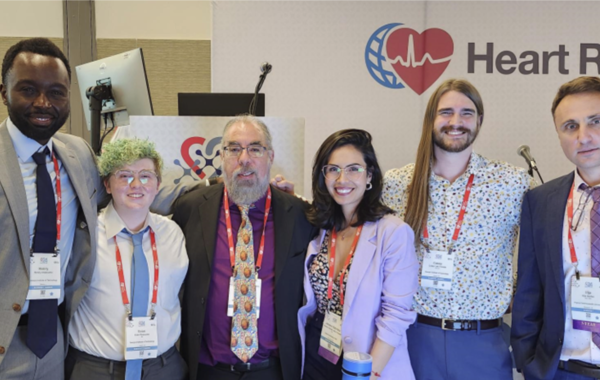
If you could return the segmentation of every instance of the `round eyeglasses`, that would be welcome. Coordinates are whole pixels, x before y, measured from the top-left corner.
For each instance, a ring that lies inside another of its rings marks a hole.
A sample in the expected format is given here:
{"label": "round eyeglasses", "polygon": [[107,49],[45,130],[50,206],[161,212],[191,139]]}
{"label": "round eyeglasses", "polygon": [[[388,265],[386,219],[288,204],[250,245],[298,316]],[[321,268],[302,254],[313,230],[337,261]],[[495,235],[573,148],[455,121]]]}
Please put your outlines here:
{"label": "round eyeglasses", "polygon": [[114,173],[114,175],[119,184],[124,185],[130,185],[133,181],[136,176],[142,185],[152,184],[157,182],[158,180],[157,174],[151,171],[145,170],[141,170],[137,172],[128,170],[119,170]]}
{"label": "round eyeglasses", "polygon": [[352,165],[349,165],[343,168],[336,165],[327,165],[323,166],[322,171],[326,179],[331,180],[337,180],[341,175],[342,170],[346,178],[353,180],[359,179],[366,170],[363,166],[356,164]]}

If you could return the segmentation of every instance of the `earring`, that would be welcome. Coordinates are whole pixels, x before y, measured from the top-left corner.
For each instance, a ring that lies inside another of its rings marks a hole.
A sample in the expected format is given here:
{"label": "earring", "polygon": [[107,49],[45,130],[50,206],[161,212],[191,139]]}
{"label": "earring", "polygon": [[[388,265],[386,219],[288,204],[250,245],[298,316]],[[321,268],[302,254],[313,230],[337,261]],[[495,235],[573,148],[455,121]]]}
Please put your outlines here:
{"label": "earring", "polygon": [[371,183],[367,183],[366,190],[367,191],[371,190],[373,186]]}

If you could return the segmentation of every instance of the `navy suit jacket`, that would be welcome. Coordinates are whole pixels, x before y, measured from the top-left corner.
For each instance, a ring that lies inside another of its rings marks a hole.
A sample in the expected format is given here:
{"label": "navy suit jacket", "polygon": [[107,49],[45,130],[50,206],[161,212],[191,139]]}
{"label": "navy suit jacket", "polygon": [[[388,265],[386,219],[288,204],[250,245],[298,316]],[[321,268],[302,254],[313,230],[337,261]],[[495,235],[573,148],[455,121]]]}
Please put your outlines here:
{"label": "navy suit jacket", "polygon": [[540,379],[553,379],[557,370],[564,338],[565,314],[565,299],[563,257],[563,228],[567,198],[574,179],[574,172],[527,192],[522,207],[519,249],[517,290],[514,299],[511,338],[512,346],[517,368],[523,372],[527,380]]}

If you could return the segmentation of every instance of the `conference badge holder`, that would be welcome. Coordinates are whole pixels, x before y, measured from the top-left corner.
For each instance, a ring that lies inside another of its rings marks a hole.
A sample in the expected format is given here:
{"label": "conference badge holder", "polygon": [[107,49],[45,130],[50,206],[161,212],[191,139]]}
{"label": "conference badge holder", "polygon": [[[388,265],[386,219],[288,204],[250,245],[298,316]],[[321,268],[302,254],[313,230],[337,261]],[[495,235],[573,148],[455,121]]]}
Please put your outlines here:
{"label": "conference badge holder", "polygon": [[61,273],[60,256],[56,253],[32,253],[30,257],[30,282],[27,300],[59,299],[61,294]]}
{"label": "conference badge holder", "polygon": [[[232,318],[234,315],[234,301],[235,281],[235,277],[230,277],[228,297],[228,301],[227,316]],[[260,315],[260,306],[261,298],[262,280],[258,278],[255,281],[255,300],[256,318],[258,319]],[[258,276],[256,273],[256,277]]]}
{"label": "conference badge holder", "polygon": [[455,255],[452,249],[448,251],[428,250],[427,249],[424,255],[421,274],[421,287],[450,290],[452,286],[452,282],[454,270],[454,261]]}
{"label": "conference badge holder", "polygon": [[334,364],[337,364],[341,355],[342,349],[342,337],[341,333],[342,323],[342,317],[332,312],[328,311],[326,312],[321,333],[320,342],[320,346],[318,350],[319,355]]}
{"label": "conference badge holder", "polygon": [[580,276],[579,279],[573,276],[571,282],[571,311],[573,322],[573,328],[577,330],[582,330],[600,333],[600,279],[595,277],[586,277]]}
{"label": "conference badge holder", "polygon": [[152,317],[127,317],[125,322],[126,330],[125,360],[135,360],[156,358],[158,351],[157,324],[157,320]]}

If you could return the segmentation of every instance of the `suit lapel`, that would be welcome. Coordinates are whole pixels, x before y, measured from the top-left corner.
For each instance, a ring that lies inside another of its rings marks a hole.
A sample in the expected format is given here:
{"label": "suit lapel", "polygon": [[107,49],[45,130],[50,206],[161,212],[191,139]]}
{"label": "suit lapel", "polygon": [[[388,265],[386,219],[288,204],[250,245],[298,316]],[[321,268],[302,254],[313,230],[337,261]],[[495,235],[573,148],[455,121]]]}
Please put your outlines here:
{"label": "suit lapel", "polygon": [[364,224],[362,232],[353,257],[348,279],[347,285],[344,296],[345,303],[344,310],[349,310],[352,306],[355,296],[367,271],[370,267],[370,265],[376,250],[376,242],[377,222],[374,223],[368,222]]}
{"label": "suit lapel", "polygon": [[0,185],[3,189],[12,215],[15,221],[21,249],[21,256],[29,274],[29,213],[26,193],[16,153],[5,122],[0,125],[0,162],[3,162],[0,166]]}
{"label": "suit lapel", "polygon": [[204,200],[199,206],[200,228],[202,232],[204,243],[204,250],[201,249],[200,254],[206,257],[210,270],[208,271],[209,275],[212,271],[213,259],[214,257],[219,215],[222,202],[216,197],[221,197],[222,199],[224,184],[219,184],[211,187],[204,195]]}
{"label": "suit lapel", "polygon": [[272,201],[273,218],[275,233],[275,279],[276,285],[280,278],[287,259],[290,254],[290,247],[292,240],[295,222],[295,218],[287,216],[293,208],[293,206],[279,190],[272,188]]}
{"label": "suit lapel", "polygon": [[565,207],[570,189],[573,182],[574,172],[561,178],[553,191],[549,193],[546,205],[559,205],[559,207],[554,207],[550,206],[546,208],[547,212],[547,217],[546,221],[549,233],[547,237],[547,249],[556,282],[563,305],[563,310],[565,310],[565,300],[564,277],[562,243],[564,219],[565,215]]}

